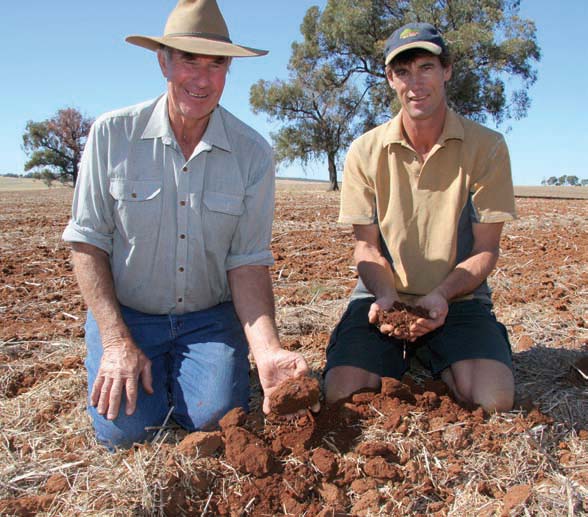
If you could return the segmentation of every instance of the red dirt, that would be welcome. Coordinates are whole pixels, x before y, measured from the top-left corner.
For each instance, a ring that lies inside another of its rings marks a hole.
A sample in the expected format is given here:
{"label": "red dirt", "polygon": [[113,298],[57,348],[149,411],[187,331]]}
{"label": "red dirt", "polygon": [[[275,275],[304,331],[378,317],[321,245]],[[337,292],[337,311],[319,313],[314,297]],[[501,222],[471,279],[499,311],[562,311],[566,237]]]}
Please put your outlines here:
{"label": "red dirt", "polygon": [[49,477],[45,485],[45,490],[47,494],[57,494],[66,491],[70,489],[70,485],[67,476],[59,473],[55,473]]}
{"label": "red dirt", "polygon": [[20,517],[27,517],[36,515],[41,512],[48,511],[52,504],[56,496],[55,494],[49,495],[32,496],[10,499],[0,500],[0,515],[16,515]]}
{"label": "red dirt", "polygon": [[409,305],[399,301],[395,301],[390,311],[379,310],[377,314],[377,326],[380,330],[384,325],[391,327],[388,333],[392,334],[400,339],[408,339],[410,336],[410,326],[420,318],[428,319],[430,316],[428,310],[422,307]]}
{"label": "red dirt", "polygon": [[184,438],[177,447],[177,451],[187,456],[207,457],[213,454],[222,447],[223,443],[221,433],[217,432],[193,432]]}
{"label": "red dirt", "polygon": [[517,485],[510,488],[504,497],[504,505],[502,515],[506,517],[510,516],[510,511],[518,506],[525,504],[531,495],[531,485]]}
{"label": "red dirt", "polygon": [[[222,433],[225,445],[224,460],[246,477],[238,493],[229,494],[228,502],[213,496],[208,502],[210,512],[217,515],[232,515],[242,512],[247,505],[254,515],[274,515],[282,512],[284,507],[297,515],[319,515],[319,509],[364,516],[368,511],[377,511],[383,503],[392,512],[391,502],[386,503],[377,490],[392,481],[394,488],[394,501],[405,501],[407,511],[414,511],[425,497],[428,502],[422,509],[428,513],[442,510],[451,498],[448,490],[463,483],[463,453],[475,438],[478,443],[477,454],[493,451],[509,430],[479,426],[487,420],[480,409],[472,411],[464,408],[446,395],[445,390],[429,391],[413,382],[404,383],[393,379],[383,379],[381,392],[365,392],[354,395],[344,403],[325,407],[316,415],[308,411],[301,415],[288,418],[277,416],[278,421],[269,418],[261,428],[255,414],[245,415],[241,409],[235,409],[225,416]],[[429,453],[445,462],[446,466],[427,466],[411,458],[415,451],[398,449],[393,442],[378,440],[355,442],[360,430],[379,424],[403,434],[410,433],[408,425],[412,415],[424,413],[428,416],[419,423],[421,431],[429,434]],[[504,498],[504,508],[513,508],[530,497],[523,487],[513,487],[505,494],[496,492],[496,497]],[[517,420],[517,432],[524,432],[549,419],[537,413]],[[445,487],[435,487],[430,479],[430,469],[436,470],[444,468],[447,481]],[[188,513],[195,510],[190,502],[182,503],[177,495],[172,497],[175,510]],[[213,479],[204,482],[198,477],[195,490],[212,490]],[[415,484],[419,485],[420,501],[418,505],[412,496]],[[348,493],[350,487],[359,497],[351,500]],[[284,445],[284,436],[292,437],[288,445]]]}
{"label": "red dirt", "polygon": [[319,380],[306,376],[302,376],[297,378],[288,380],[277,387],[272,393],[269,398],[270,402],[270,410],[278,415],[286,415],[294,413],[300,410],[313,407],[319,402],[320,392]]}

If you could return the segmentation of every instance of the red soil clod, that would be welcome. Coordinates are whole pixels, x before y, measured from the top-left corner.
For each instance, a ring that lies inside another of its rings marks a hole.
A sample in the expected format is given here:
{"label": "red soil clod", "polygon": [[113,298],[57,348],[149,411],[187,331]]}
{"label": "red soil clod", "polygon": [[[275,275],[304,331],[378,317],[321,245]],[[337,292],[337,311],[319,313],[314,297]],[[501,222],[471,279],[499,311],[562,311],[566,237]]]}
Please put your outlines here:
{"label": "red soil clod", "polygon": [[177,451],[187,456],[194,457],[209,457],[222,447],[222,434],[219,432],[193,432],[185,437],[177,446]]}
{"label": "red soil clod", "polygon": [[232,427],[242,426],[246,423],[247,415],[242,407],[237,407],[228,412],[219,422],[220,428],[225,432]]}
{"label": "red soil clod", "polygon": [[314,378],[306,376],[302,376],[294,378],[290,378],[277,387],[271,394],[269,398],[270,402],[270,410],[274,413],[281,415],[293,414],[298,411],[315,406],[319,402],[320,394],[320,385],[318,380]]}
{"label": "red soil clod", "polygon": [[419,306],[412,306],[395,300],[391,310],[387,311],[378,311],[377,316],[377,326],[380,330],[384,325],[388,325],[392,327],[391,334],[401,339],[408,339],[410,336],[410,326],[420,318],[430,318],[429,310]]}

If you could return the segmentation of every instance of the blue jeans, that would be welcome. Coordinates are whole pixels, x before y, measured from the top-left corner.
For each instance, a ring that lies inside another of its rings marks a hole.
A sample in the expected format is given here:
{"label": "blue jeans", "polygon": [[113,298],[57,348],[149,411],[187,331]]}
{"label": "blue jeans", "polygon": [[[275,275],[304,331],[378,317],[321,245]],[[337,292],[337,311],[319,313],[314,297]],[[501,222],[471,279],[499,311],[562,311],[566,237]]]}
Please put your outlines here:
{"label": "blue jeans", "polygon": [[[239,406],[248,409],[249,391],[249,374],[248,345],[241,325],[237,317],[232,303],[224,303],[206,310],[180,315],[149,315],[121,306],[123,317],[136,343],[152,362],[153,394],[149,395],[144,391],[140,379],[136,411],[130,416],[125,415],[125,401],[122,402],[118,417],[112,421],[108,420],[89,404],[89,411],[98,440],[110,449],[129,446],[152,438],[157,431],[145,428],[161,426],[171,407],[173,419],[181,426],[191,431],[214,428],[220,419],[231,409]],[[85,328],[85,337],[87,348],[86,366],[88,373],[88,397],[91,392],[99,367],[102,354],[101,339],[96,321],[89,310]]]}

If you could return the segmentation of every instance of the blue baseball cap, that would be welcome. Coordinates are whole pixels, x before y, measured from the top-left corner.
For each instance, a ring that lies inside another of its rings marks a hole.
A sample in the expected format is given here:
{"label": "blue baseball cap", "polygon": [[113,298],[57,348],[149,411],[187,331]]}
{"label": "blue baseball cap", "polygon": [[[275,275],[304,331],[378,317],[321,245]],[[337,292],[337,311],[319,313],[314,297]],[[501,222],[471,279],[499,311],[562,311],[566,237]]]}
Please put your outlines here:
{"label": "blue baseball cap", "polygon": [[447,50],[444,40],[434,26],[428,23],[409,23],[394,31],[392,35],[386,41],[384,53],[385,61],[385,65],[389,64],[397,55],[409,49],[420,48],[429,51],[435,55],[439,55]]}

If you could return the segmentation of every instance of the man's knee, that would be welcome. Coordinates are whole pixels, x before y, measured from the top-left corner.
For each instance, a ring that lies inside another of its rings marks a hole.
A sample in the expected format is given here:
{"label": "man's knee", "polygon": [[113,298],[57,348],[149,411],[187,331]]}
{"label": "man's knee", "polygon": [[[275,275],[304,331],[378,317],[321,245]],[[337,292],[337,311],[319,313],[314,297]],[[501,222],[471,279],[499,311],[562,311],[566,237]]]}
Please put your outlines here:
{"label": "man's knee", "polygon": [[228,412],[237,407],[242,407],[247,413],[249,409],[247,400],[222,399],[222,400],[217,399],[208,401],[204,404],[188,407],[186,411],[175,412],[173,416],[174,420],[182,427],[190,431],[200,430],[204,431],[217,428],[219,422]]}
{"label": "man's knee", "polygon": [[481,406],[488,413],[508,411],[512,409],[514,402],[514,379],[511,369],[502,363],[494,360],[486,359],[474,359],[457,362],[450,367],[450,376],[453,386],[449,383],[457,398],[468,403]]}
{"label": "man's knee", "polygon": [[156,423],[137,418],[129,417],[123,414],[113,421],[108,420],[97,412],[94,408],[90,408],[89,413],[91,417],[97,441],[113,452],[116,449],[129,449],[133,444],[146,442],[154,437],[156,432],[153,428],[163,423],[163,418]]}
{"label": "man's knee", "polygon": [[339,366],[329,369],[325,376],[325,397],[327,404],[331,404],[345,398],[362,389],[379,389],[381,381],[380,376],[364,369],[352,366]]}
{"label": "man's knee", "polygon": [[474,403],[482,407],[489,413],[510,411],[513,407],[514,403],[514,391],[511,392],[507,391],[496,391],[492,393],[484,393],[477,397]]}

